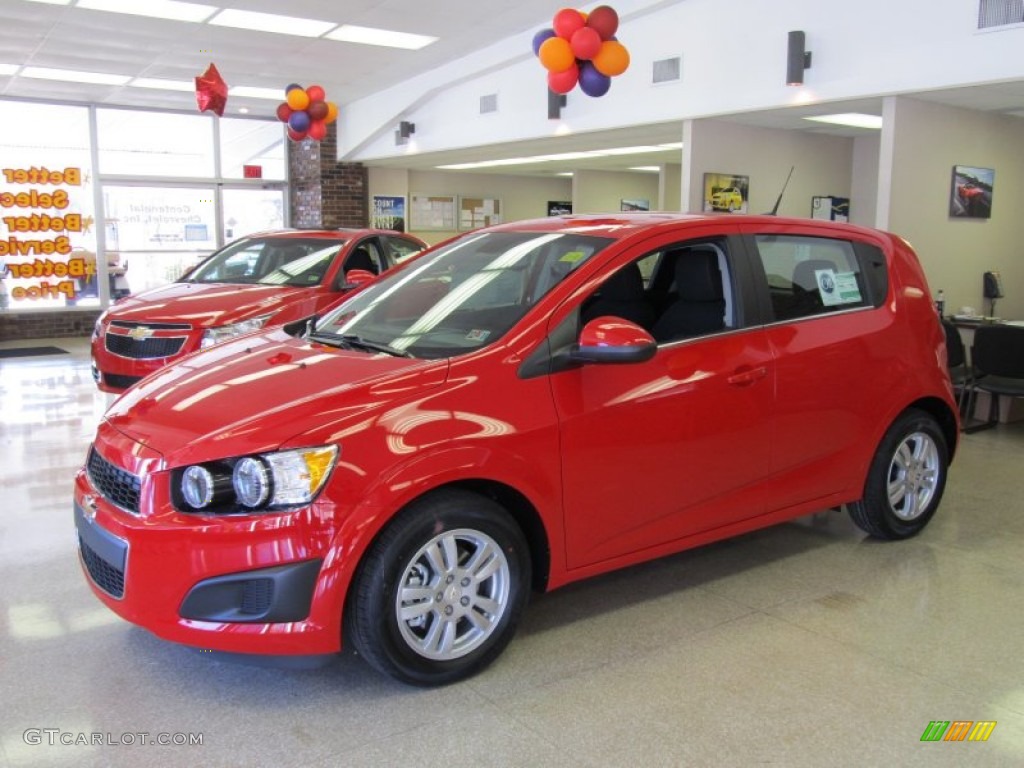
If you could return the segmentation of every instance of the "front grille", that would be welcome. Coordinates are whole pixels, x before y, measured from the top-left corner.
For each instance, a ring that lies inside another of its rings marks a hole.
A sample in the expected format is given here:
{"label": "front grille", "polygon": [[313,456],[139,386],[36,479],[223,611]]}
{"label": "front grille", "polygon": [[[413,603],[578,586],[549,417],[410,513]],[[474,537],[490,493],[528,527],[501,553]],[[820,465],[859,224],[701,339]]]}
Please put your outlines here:
{"label": "front grille", "polygon": [[113,388],[126,389],[132,386],[136,383],[140,381],[142,377],[121,375],[117,374],[102,373],[103,382],[108,386]]}
{"label": "front grille", "polygon": [[79,540],[81,556],[89,575],[99,588],[113,597],[118,598],[124,597],[124,572],[102,558],[99,554],[83,541],[80,535]]}
{"label": "front grille", "polygon": [[87,465],[88,475],[93,485],[110,501],[124,510],[137,515],[139,511],[139,500],[141,483],[138,477],[116,466],[107,460],[94,448],[90,450]]}
{"label": "front grille", "polygon": [[154,359],[170,357],[180,352],[186,339],[185,337],[160,338],[153,337],[141,339],[136,339],[129,336],[116,335],[108,332],[105,338],[106,349],[113,354],[130,359]]}
{"label": "front grille", "polygon": [[187,323],[135,322],[112,320],[110,323],[111,326],[128,329],[133,329],[143,327],[153,330],[191,330],[192,326]]}

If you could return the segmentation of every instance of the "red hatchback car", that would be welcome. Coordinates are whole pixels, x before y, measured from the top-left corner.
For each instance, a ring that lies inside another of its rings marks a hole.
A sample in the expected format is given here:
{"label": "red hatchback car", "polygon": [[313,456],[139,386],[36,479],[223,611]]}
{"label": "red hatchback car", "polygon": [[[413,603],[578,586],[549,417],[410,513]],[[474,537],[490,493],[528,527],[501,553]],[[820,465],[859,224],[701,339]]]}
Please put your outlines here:
{"label": "red hatchback car", "polygon": [[168,367],[126,393],[105,415],[75,486],[74,510],[84,571],[96,595],[117,614],[169,640],[207,649],[258,654],[337,653],[345,637],[374,667],[409,683],[444,684],[474,674],[496,657],[511,638],[529,594],[843,504],[859,526],[876,538],[901,539],[921,532],[939,505],[958,434],[958,414],[945,364],[944,336],[921,268],[911,248],[897,236],[849,225],[758,216],[639,214],[565,217],[515,223],[472,232],[409,260],[344,301],[299,339],[279,329],[226,342]]}
{"label": "red hatchback car", "polygon": [[307,320],[337,301],[355,283],[348,274],[358,268],[366,280],[427,247],[413,236],[382,230],[292,230],[261,233],[241,238],[209,256],[178,281],[121,299],[97,320],[92,339],[93,376],[102,391],[121,392],[145,376],[194,351],[267,326],[289,324],[293,331],[301,330]]}

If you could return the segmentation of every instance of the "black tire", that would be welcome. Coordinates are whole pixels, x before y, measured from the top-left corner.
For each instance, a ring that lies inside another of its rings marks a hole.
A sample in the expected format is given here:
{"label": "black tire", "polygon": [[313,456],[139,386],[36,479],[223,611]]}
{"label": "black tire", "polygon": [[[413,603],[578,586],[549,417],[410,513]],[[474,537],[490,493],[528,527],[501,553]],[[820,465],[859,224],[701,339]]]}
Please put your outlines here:
{"label": "black tire", "polygon": [[526,540],[517,524],[500,505],[475,493],[456,489],[437,491],[412,503],[391,521],[371,547],[359,567],[351,591],[345,622],[349,639],[357,652],[379,671],[412,685],[432,686],[452,683],[480,672],[500,654],[513,636],[530,590],[531,562]]}
{"label": "black tire", "polygon": [[880,443],[869,469],[862,499],[849,505],[848,510],[856,525],[873,537],[888,540],[904,539],[916,535],[925,527],[939,506],[945,487],[949,462],[949,454],[946,440],[936,420],[926,412],[916,409],[909,409],[896,419]]}

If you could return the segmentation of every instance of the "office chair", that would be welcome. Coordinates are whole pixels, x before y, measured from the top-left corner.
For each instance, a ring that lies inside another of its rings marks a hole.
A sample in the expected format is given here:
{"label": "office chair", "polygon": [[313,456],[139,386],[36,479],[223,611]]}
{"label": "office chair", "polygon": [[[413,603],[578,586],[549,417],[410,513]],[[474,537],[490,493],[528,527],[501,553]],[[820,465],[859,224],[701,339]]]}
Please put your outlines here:
{"label": "office chair", "polygon": [[978,390],[989,393],[991,400],[987,420],[970,423],[964,427],[964,432],[973,432],[993,427],[998,423],[999,411],[999,395],[1024,397],[1024,327],[998,324],[979,326],[975,331],[971,354],[972,378],[968,385],[967,414],[972,414]]}
{"label": "office chair", "polygon": [[957,399],[957,405],[962,417],[966,416],[965,402],[971,379],[971,371],[967,361],[965,348],[958,329],[952,322],[944,319],[941,322],[946,338],[947,366]]}

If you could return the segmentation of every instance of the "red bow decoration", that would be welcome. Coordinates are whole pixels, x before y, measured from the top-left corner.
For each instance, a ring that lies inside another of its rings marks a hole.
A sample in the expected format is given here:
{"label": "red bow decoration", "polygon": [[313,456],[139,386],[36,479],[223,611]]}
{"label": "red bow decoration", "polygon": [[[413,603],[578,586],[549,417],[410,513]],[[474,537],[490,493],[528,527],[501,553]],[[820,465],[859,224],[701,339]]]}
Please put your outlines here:
{"label": "red bow decoration", "polygon": [[212,62],[202,75],[195,78],[196,96],[197,104],[200,111],[211,110],[219,116],[223,116],[227,98],[228,86],[221,76],[215,65]]}

